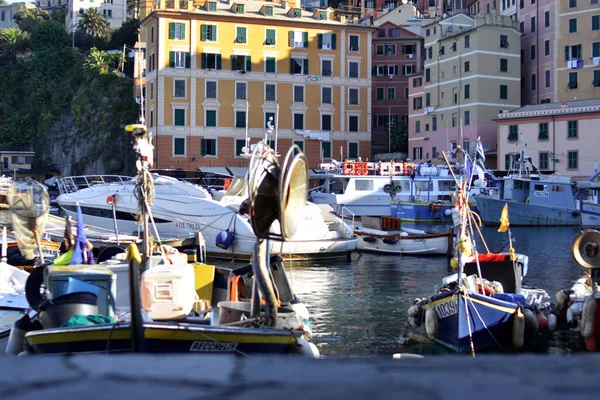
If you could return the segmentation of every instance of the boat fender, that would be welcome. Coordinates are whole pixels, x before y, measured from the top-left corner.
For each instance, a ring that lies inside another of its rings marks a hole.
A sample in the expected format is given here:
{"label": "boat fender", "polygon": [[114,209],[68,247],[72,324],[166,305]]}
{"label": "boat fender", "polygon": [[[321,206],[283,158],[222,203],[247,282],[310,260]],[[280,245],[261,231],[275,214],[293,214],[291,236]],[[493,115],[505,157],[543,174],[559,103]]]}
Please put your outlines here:
{"label": "boat fender", "polygon": [[398,243],[398,239],[394,238],[386,238],[382,239],[383,243],[391,245],[394,245]]}
{"label": "boat fender", "polygon": [[526,339],[525,342],[530,342],[535,336],[539,328],[538,320],[537,320],[536,316],[533,311],[527,308],[523,308],[523,313],[525,321],[525,335]]}
{"label": "boat fender", "polygon": [[559,310],[562,310],[566,307],[569,300],[569,295],[567,290],[564,289],[557,292],[556,295],[557,306]]}
{"label": "boat fender", "polygon": [[419,311],[420,306],[417,304],[413,304],[408,310],[408,315],[409,317],[413,317],[417,315]]}
{"label": "boat fender", "polygon": [[583,305],[580,333],[586,340],[590,339],[594,333],[594,324],[596,317],[597,308],[595,296],[593,295],[588,296]]}
{"label": "boat fender", "polygon": [[372,243],[377,242],[377,238],[372,236],[362,236],[363,241]]}
{"label": "boat fender", "polygon": [[317,347],[311,342],[305,339],[301,338],[297,338],[296,343],[297,341],[296,351],[298,354],[314,358],[320,358],[320,353]]}
{"label": "boat fender", "polygon": [[48,264],[43,264],[33,269],[26,281],[25,290],[26,298],[31,308],[36,311],[39,311],[40,304],[45,301],[45,297],[41,293],[41,288],[44,281],[44,272]]}
{"label": "boat fender", "polygon": [[216,237],[216,246],[222,249],[227,249],[230,247],[234,240],[234,234],[227,229],[227,230],[219,232]]}
{"label": "boat fender", "polygon": [[548,332],[549,330],[549,321],[547,317],[543,314],[541,312],[537,311],[536,313],[536,317],[539,331],[544,332]]}
{"label": "boat fender", "polygon": [[425,326],[427,335],[432,339],[437,337],[438,329],[438,322],[437,315],[433,306],[430,306],[427,310],[425,314]]}
{"label": "boat fender", "polygon": [[557,324],[557,317],[554,313],[550,313],[547,318],[548,320],[548,329],[550,332],[554,332],[556,330]]}
{"label": "boat fender", "polygon": [[390,184],[385,184],[383,188],[384,192],[389,194],[392,193],[393,189],[393,186]]}
{"label": "boat fender", "polygon": [[516,311],[513,318],[513,326],[512,339],[512,343],[515,348],[519,348],[523,346],[524,342],[525,326],[525,319],[521,306]]}
{"label": "boat fender", "polygon": [[10,332],[5,352],[6,355],[19,355],[24,349],[24,339],[26,334],[31,331],[35,329],[28,315],[24,315],[21,319],[15,321]]}
{"label": "boat fender", "polygon": [[23,351],[19,353],[17,357],[24,357],[31,356],[32,354],[31,352],[27,351]]}

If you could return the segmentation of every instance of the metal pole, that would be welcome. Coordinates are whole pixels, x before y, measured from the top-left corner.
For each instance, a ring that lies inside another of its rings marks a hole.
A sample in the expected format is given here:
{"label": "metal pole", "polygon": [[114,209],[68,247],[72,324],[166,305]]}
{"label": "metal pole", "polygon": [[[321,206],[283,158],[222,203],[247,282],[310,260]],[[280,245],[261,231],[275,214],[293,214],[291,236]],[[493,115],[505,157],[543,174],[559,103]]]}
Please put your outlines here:
{"label": "metal pole", "polygon": [[[276,117],[275,120],[275,153],[277,156],[278,138],[278,130],[279,112],[279,104],[277,103]],[[293,142],[292,143],[293,145]]]}
{"label": "metal pole", "polygon": [[392,152],[391,151],[391,108],[392,107],[388,106],[388,151],[391,155]]}

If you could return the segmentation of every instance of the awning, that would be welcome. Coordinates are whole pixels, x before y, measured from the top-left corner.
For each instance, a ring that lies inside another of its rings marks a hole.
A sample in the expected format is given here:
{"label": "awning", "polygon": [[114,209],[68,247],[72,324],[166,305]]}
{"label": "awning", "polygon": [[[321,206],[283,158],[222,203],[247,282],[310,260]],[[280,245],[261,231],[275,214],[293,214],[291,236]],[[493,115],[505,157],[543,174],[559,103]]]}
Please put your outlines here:
{"label": "awning", "polygon": [[227,175],[231,175],[229,171],[224,167],[220,167],[200,166],[202,167],[198,167],[198,170],[205,173],[211,173]]}

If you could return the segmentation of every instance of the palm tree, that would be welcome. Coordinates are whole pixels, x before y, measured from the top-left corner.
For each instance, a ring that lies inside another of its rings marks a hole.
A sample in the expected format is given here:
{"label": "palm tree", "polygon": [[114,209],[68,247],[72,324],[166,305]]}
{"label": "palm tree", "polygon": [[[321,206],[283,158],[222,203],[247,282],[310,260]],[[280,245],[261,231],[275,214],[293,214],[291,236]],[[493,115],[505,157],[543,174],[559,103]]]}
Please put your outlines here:
{"label": "palm tree", "polygon": [[105,17],[101,14],[97,8],[92,7],[84,11],[82,15],[79,23],[79,27],[92,36],[98,38],[103,38],[108,36],[109,30],[109,24]]}
{"label": "palm tree", "polygon": [[100,75],[109,73],[110,69],[110,65],[112,61],[111,57],[104,51],[99,50],[94,47],[90,51],[88,56],[84,63],[84,69],[92,74],[96,73]]}
{"label": "palm tree", "polygon": [[16,59],[18,53],[23,52],[27,47],[28,37],[27,33],[15,28],[9,28],[5,29],[0,29],[0,57],[5,57],[12,61]]}

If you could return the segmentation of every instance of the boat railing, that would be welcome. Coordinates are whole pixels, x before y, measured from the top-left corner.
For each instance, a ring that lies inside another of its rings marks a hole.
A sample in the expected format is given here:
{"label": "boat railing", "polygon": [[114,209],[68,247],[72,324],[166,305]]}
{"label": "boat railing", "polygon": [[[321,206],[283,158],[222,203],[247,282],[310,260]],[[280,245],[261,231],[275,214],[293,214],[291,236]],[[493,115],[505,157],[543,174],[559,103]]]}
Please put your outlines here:
{"label": "boat railing", "polygon": [[87,188],[92,188],[96,186],[104,186],[118,184],[124,185],[133,178],[129,176],[113,175],[86,175],[82,176],[71,176],[60,178],[57,182],[58,189],[61,194],[69,193],[73,193],[79,190]]}
{"label": "boat railing", "polygon": [[342,222],[345,218],[346,213],[351,217],[352,223],[352,232],[356,231],[355,230],[355,213],[352,212],[344,206],[342,206],[341,209],[341,216]]}

